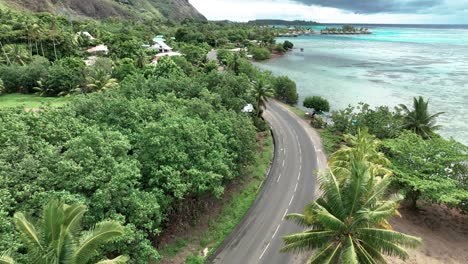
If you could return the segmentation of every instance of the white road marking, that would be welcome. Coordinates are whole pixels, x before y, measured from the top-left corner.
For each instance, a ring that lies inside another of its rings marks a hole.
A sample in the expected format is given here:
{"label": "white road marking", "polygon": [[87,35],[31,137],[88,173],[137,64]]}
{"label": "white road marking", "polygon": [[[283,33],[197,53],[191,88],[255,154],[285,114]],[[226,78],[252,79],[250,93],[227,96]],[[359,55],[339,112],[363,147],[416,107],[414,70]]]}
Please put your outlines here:
{"label": "white road marking", "polygon": [[283,160],[282,167],[286,166],[285,165],[285,160]]}
{"label": "white road marking", "polygon": [[268,243],[263,252],[259,258],[260,259],[261,259],[267,250],[270,245],[270,243]]}
{"label": "white road marking", "polygon": [[286,209],[284,215],[283,216],[283,220],[285,218],[288,212],[288,209]]}
{"label": "white road marking", "polygon": [[299,181],[298,183],[297,181],[294,191],[294,194],[297,190]]}
{"label": "white road marking", "polygon": [[300,164],[299,170],[301,173],[302,168],[302,164]]}
{"label": "white road marking", "polygon": [[279,182],[282,175],[280,172],[278,179],[277,180],[277,184]]}
{"label": "white road marking", "polygon": [[289,205],[290,207],[294,198],[294,194],[291,198],[290,203],[289,201]]}
{"label": "white road marking", "polygon": [[272,238],[273,240],[276,235],[279,229],[281,224],[279,224],[276,229],[276,230],[273,235]]}
{"label": "white road marking", "polygon": [[297,179],[299,182],[301,174],[301,173],[299,172]]}

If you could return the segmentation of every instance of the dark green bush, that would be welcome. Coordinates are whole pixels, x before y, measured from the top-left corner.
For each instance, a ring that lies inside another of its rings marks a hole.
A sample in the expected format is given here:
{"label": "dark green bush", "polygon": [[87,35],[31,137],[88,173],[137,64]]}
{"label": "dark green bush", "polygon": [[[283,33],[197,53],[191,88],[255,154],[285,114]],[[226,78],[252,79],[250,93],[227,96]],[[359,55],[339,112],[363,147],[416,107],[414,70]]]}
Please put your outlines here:
{"label": "dark green bush", "polygon": [[329,111],[330,109],[329,101],[324,98],[319,96],[313,96],[311,97],[306,97],[303,103],[303,106],[308,108],[313,109],[317,112]]}

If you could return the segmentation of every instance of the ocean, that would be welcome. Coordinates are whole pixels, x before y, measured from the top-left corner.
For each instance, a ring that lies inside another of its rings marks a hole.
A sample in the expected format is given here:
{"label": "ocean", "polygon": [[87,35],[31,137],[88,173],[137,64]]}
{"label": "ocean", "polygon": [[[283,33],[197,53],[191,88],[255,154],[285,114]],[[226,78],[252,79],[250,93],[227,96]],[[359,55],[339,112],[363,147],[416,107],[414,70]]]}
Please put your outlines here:
{"label": "ocean", "polygon": [[[386,105],[393,107],[401,103],[411,105],[413,97],[420,96],[430,99],[430,112],[446,112],[438,119],[438,123],[444,127],[438,132],[446,138],[451,137],[468,145],[468,25],[355,25],[369,28],[373,35],[316,35],[293,38],[278,38],[279,43],[287,39],[295,43],[295,49],[282,57],[255,64],[263,69],[271,71],[277,75],[287,75],[297,83],[300,101],[298,106],[302,106],[302,101],[306,96],[319,95],[329,99],[333,110],[342,109],[349,105],[356,105],[361,101],[373,106]],[[319,30],[325,26],[318,26],[313,30]],[[305,49],[302,53],[299,48]]]}

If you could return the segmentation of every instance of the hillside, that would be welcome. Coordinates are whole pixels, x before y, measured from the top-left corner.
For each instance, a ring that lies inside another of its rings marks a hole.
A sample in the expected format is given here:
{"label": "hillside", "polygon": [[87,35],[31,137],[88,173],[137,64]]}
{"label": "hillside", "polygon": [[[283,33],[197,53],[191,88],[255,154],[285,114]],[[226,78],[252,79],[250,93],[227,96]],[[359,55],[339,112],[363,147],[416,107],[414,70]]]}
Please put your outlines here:
{"label": "hillside", "polygon": [[166,19],[177,22],[188,18],[202,20],[207,19],[201,14],[186,0],[79,0],[81,1],[71,0],[0,0],[0,6],[3,5],[19,9],[25,9],[37,12],[42,12],[44,11],[64,15],[71,17],[90,17],[94,18],[117,17],[140,18],[147,18]]}

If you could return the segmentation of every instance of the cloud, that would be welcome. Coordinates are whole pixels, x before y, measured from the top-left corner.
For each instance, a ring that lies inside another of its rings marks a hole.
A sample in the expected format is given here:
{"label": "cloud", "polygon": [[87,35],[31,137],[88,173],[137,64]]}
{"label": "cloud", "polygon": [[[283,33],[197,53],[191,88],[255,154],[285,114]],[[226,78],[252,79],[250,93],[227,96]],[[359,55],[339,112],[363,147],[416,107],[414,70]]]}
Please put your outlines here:
{"label": "cloud", "polygon": [[443,4],[445,0],[353,0],[294,0],[297,2],[308,5],[316,5],[326,7],[331,7],[351,11],[357,13],[367,14],[378,13],[422,13],[427,10],[437,6]]}
{"label": "cloud", "polygon": [[[211,20],[221,20],[244,21],[263,18],[293,20],[297,19],[304,20],[311,20],[323,23],[358,23],[423,24],[427,23],[436,24],[445,24],[447,23],[458,24],[468,23],[468,0],[441,0],[443,4],[431,6],[427,5],[403,12],[404,8],[398,7],[399,12],[393,11],[367,13],[330,6],[330,3],[339,3],[349,2],[359,6],[359,2],[367,3],[372,2],[367,0],[325,0],[321,1],[315,0],[235,0],[190,0],[190,2],[201,12]],[[328,3],[326,7],[311,3],[319,2]],[[382,6],[383,0],[372,0]],[[396,3],[396,0],[386,0],[385,3]],[[414,5],[414,0],[406,0],[405,3],[412,1]],[[391,9],[396,10],[395,4]],[[347,4],[349,9],[351,4]]]}

